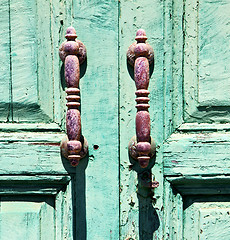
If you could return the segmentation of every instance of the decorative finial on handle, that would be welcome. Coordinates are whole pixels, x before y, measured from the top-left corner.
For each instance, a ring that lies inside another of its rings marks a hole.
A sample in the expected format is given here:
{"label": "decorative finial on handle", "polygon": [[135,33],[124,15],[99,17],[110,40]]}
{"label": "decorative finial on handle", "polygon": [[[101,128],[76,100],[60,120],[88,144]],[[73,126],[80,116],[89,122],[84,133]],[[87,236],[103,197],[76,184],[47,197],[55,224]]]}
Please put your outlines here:
{"label": "decorative finial on handle", "polygon": [[136,86],[136,100],[137,104],[136,106],[137,110],[136,117],[136,137],[132,138],[129,144],[129,150],[130,154],[133,158],[138,160],[139,164],[142,168],[146,168],[148,166],[150,158],[155,154],[155,144],[153,140],[150,136],[150,115],[147,109],[151,106],[148,103],[150,99],[148,97],[149,93],[148,89],[149,81],[149,65],[154,61],[154,55],[152,47],[148,44],[146,42],[147,39],[145,31],[143,29],[139,29],[136,34],[136,39],[137,43],[133,43],[128,49],[127,54],[128,63],[134,66],[134,78]]}
{"label": "decorative finial on handle", "polygon": [[77,166],[81,158],[82,158],[87,154],[88,148],[87,142],[85,138],[81,134],[81,117],[79,109],[80,105],[80,91],[79,87],[80,75],[80,65],[86,58],[86,49],[83,43],[76,39],[77,37],[75,29],[72,27],[68,27],[65,36],[67,40],[60,45],[59,51],[59,55],[64,64],[65,70],[65,77],[67,88],[66,92],[67,94],[67,112],[66,116],[67,140],[66,138],[62,141],[61,146],[61,150],[63,155],[68,158],[72,166]]}

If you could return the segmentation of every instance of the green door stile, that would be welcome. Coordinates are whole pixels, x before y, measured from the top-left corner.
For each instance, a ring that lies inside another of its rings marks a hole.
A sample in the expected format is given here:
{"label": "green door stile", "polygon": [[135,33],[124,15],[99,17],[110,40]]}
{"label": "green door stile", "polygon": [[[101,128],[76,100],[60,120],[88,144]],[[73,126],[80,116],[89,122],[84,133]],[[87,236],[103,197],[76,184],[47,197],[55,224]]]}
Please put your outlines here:
{"label": "green door stile", "polygon": [[[118,114],[118,77],[118,54],[117,50],[118,34],[118,1],[73,1],[73,18],[72,25],[76,28],[78,39],[82,41],[86,47],[87,51],[87,66],[84,76],[80,79],[81,97],[81,105],[82,131],[89,144],[88,164],[85,170],[85,190],[86,200],[85,205],[86,213],[85,218],[86,220],[85,239],[119,239],[119,153],[118,149],[119,145]],[[80,231],[76,236],[81,236]],[[77,227],[81,231],[81,225]],[[81,208],[80,202],[77,207]]]}
{"label": "green door stile", "polygon": [[[161,148],[159,148],[163,140],[163,113],[164,105],[162,90],[163,92],[163,49],[164,45],[163,36],[163,1],[148,1],[120,1],[119,33],[120,57],[120,186],[121,190],[120,197],[120,227],[121,231],[120,235],[120,239],[150,240],[162,238],[162,227],[161,220],[163,217],[163,211],[162,193],[163,189]],[[148,197],[137,194],[138,176],[144,170],[136,166],[130,172],[130,158],[128,152],[128,144],[130,140],[135,134],[135,118],[136,114],[135,101],[135,83],[128,71],[128,67],[126,57],[126,53],[130,45],[134,42],[136,32],[139,28],[143,28],[146,32],[148,38],[147,42],[153,47],[155,58],[155,63],[154,70],[150,78],[149,89],[150,106],[149,110],[151,122],[151,135],[158,146],[156,162],[152,170],[151,170],[160,185],[155,191],[155,201]]]}

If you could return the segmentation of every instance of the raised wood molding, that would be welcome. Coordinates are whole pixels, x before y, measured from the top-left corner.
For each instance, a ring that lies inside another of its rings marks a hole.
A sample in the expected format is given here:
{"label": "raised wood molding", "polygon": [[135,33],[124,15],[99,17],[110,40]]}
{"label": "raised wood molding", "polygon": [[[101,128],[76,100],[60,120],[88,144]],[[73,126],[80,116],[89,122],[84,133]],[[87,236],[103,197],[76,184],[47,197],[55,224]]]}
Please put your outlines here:
{"label": "raised wood molding", "polygon": [[34,194],[41,195],[57,195],[58,193],[61,189],[65,189],[66,187],[69,183],[71,179],[71,177],[67,175],[56,175],[58,176],[50,175],[33,175],[29,176],[25,175],[4,175],[0,176],[0,194],[3,195],[36,195]]}

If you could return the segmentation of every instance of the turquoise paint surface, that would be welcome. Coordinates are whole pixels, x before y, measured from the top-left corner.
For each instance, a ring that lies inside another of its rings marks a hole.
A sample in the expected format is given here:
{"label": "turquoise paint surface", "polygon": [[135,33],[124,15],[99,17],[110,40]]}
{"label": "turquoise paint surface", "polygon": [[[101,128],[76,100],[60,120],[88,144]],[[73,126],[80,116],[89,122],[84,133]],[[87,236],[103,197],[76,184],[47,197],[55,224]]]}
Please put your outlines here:
{"label": "turquoise paint surface", "polygon": [[[229,55],[228,46],[229,15],[227,11],[229,3],[225,1],[210,2],[184,1],[104,1],[57,1],[10,1],[0,0],[1,26],[0,31],[2,64],[0,68],[0,189],[1,203],[0,214],[2,239],[6,238],[9,226],[4,222],[17,221],[16,229],[11,238],[32,239],[91,239],[95,240],[122,239],[148,240],[157,239],[216,239],[213,229],[215,220],[220,228],[228,229],[229,222],[228,213],[229,207],[228,200],[222,195],[230,193],[225,175],[229,173],[229,115],[228,82],[229,70],[226,63]],[[149,84],[150,97],[151,135],[157,143],[157,154],[152,172],[161,185],[155,191],[154,199],[138,194],[138,180],[141,170],[135,164],[131,172],[129,167],[131,160],[127,151],[128,142],[135,133],[135,85],[128,68],[126,60],[126,52],[130,44],[134,42],[135,35],[137,28],[145,28],[149,41],[155,52],[155,66]],[[58,55],[58,47],[64,39],[65,31],[69,25],[73,25],[77,31],[78,38],[87,46],[87,61],[82,68],[85,72],[80,80],[81,100],[82,132],[89,144],[89,153],[76,169],[71,167],[66,159],[60,156],[59,143],[65,134],[65,89],[62,64]],[[32,225],[41,226],[31,233]],[[222,239],[228,233],[222,230]],[[217,194],[215,198],[209,198],[213,194]],[[210,187],[214,182],[216,187]],[[222,44],[217,46],[221,39]]]}

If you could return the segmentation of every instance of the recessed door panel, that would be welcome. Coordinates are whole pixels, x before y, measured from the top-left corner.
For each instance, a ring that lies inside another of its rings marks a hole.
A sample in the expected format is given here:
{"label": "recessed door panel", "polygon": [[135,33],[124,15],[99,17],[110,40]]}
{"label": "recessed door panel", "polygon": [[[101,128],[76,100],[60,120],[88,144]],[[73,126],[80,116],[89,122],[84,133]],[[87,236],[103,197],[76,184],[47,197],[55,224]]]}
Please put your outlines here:
{"label": "recessed door panel", "polygon": [[54,93],[54,89],[53,64],[53,55],[51,27],[52,18],[51,17],[51,6],[50,2],[45,0],[39,1],[12,0],[8,1],[1,0],[0,3],[1,6],[0,11],[3,24],[1,28],[1,56],[2,64],[0,69],[1,73],[0,80],[1,84],[0,97],[0,120],[3,122],[23,122],[46,123],[52,122],[59,117],[54,115],[54,108],[59,113],[60,109],[55,108],[55,103],[54,98],[60,98],[60,88],[56,88]]}
{"label": "recessed door panel", "polygon": [[199,70],[198,68],[199,76],[199,93],[198,100],[200,105],[205,106],[230,106],[230,99],[229,95],[230,85],[230,66],[228,62],[230,58],[230,17],[229,15],[230,1],[215,1],[215,8],[209,0],[199,1],[199,27],[198,32],[199,46]]}
{"label": "recessed door panel", "polygon": [[230,88],[229,80],[230,76],[230,68],[228,62],[230,55],[229,45],[230,41],[230,19],[228,11],[230,5],[229,1],[218,1],[214,3],[207,1],[202,1],[190,0],[184,2],[184,18],[183,27],[184,31],[183,50],[184,54],[183,56],[184,82],[183,86],[184,96],[184,112],[185,122],[212,123],[224,123],[229,122],[230,118],[229,109],[230,103],[230,99],[228,95]]}
{"label": "recessed door panel", "polygon": [[0,121],[4,121],[11,120],[10,95],[10,90],[11,78],[10,73],[11,75],[10,69],[11,65],[10,60],[10,39],[9,18],[9,9],[8,0],[1,0],[0,3],[0,20],[1,24],[0,33],[0,44],[1,48],[0,55],[1,62],[0,67],[0,115]]}
{"label": "recessed door panel", "polygon": [[183,239],[188,240],[214,240],[219,239],[224,240],[229,238],[230,230],[230,207],[229,196],[224,196],[219,195],[215,196],[187,196],[184,198],[183,227]]}
{"label": "recessed door panel", "polygon": [[55,239],[55,218],[54,199],[53,197],[31,196],[24,196],[19,197],[7,196],[2,196],[0,199],[0,239],[3,240],[9,240],[7,239],[16,240],[20,239],[27,240],[44,240],[48,239],[50,240]]}

